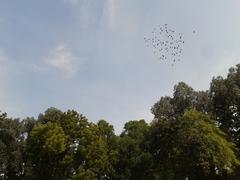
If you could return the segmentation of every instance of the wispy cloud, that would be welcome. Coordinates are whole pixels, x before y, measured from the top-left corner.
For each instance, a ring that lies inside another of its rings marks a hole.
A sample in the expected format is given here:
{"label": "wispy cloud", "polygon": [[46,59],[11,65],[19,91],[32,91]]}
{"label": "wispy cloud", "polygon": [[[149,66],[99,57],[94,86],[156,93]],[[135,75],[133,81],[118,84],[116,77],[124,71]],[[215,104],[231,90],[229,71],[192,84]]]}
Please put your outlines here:
{"label": "wispy cloud", "polygon": [[91,26],[89,25],[94,25],[99,24],[103,21],[108,27],[112,28],[116,26],[116,6],[117,0],[106,0],[102,1],[90,0],[64,0],[65,3],[67,3],[72,6],[76,10],[77,14],[79,17],[81,26],[84,28]]}
{"label": "wispy cloud", "polygon": [[118,14],[117,8],[118,2],[118,0],[107,0],[106,9],[107,7],[107,15],[109,23],[111,27],[115,27],[117,24],[117,20],[116,18]]}
{"label": "wispy cloud", "polygon": [[64,0],[64,2],[72,6],[76,12],[77,15],[80,20],[80,24],[82,28],[86,28],[90,26],[98,24],[101,20],[102,14],[103,16],[104,7],[104,3],[103,1],[89,0]]}
{"label": "wispy cloud", "polygon": [[60,44],[50,52],[48,56],[45,60],[46,63],[52,67],[61,71],[68,77],[72,77],[79,69],[79,64],[83,62],[83,58],[79,58],[75,56],[74,55],[68,48],[66,44]]}

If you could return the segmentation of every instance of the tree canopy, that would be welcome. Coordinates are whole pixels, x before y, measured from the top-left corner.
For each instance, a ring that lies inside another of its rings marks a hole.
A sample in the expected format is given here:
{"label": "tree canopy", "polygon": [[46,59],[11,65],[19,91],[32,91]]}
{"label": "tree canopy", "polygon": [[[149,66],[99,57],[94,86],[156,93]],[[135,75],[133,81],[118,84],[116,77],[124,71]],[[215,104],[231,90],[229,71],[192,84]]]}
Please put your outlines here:
{"label": "tree canopy", "polygon": [[197,91],[183,81],[174,86],[173,95],[162,97],[150,108],[155,118],[149,123],[144,120],[132,120],[125,123],[123,130],[119,135],[114,133],[114,127],[105,120],[100,120],[94,123],[85,116],[74,110],[62,111],[56,108],[51,107],[36,118],[15,119],[8,117],[6,113],[0,113],[0,179],[5,180],[72,180],[101,180],[105,179],[122,180],[146,180],[150,179],[157,180],[219,180],[240,179],[240,64],[230,69],[226,77],[217,76],[212,79],[209,90]]}

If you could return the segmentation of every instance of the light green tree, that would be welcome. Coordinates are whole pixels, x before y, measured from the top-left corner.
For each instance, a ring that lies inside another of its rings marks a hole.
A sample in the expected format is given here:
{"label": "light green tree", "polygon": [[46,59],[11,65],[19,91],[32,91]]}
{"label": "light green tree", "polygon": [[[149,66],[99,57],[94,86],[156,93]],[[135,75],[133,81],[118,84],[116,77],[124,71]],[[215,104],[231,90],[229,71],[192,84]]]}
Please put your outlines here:
{"label": "light green tree", "polygon": [[184,113],[184,115],[177,118],[163,118],[153,121],[150,132],[151,149],[155,160],[155,177],[161,179],[184,179],[188,177],[190,179],[213,179],[226,178],[239,163],[235,154],[235,145],[227,140],[225,134],[215,125],[213,120],[206,114],[193,110],[189,110]]}

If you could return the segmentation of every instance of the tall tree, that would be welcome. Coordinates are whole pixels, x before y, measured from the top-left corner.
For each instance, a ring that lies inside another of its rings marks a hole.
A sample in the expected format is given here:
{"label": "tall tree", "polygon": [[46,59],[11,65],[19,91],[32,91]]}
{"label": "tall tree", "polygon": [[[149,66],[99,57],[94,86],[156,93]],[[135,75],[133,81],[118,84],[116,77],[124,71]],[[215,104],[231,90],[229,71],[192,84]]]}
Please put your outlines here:
{"label": "tall tree", "polygon": [[185,110],[193,108],[197,109],[197,110],[202,112],[207,113],[211,111],[210,106],[211,108],[211,102],[209,96],[209,92],[207,91],[195,91],[189,86],[185,83],[181,82],[174,86],[174,90],[173,97],[165,96],[166,97],[161,97],[159,101],[155,103],[151,110],[155,117],[156,118],[166,118],[175,116],[176,117],[180,115],[184,114]]}
{"label": "tall tree", "polygon": [[91,179],[108,178],[113,170],[109,155],[107,139],[101,132],[98,126],[89,122],[83,115],[79,114],[75,111],[71,110],[64,112],[54,108],[50,108],[44,113],[39,116],[37,124],[32,130],[28,139],[28,143],[29,161],[32,167],[29,174],[38,179],[65,179],[69,178],[78,179]]}
{"label": "tall tree", "polygon": [[124,131],[121,133],[119,141],[119,153],[118,162],[116,167],[117,175],[116,179],[124,179],[128,180],[139,179],[139,180],[144,179],[151,179],[152,177],[151,169],[152,161],[152,157],[150,153],[149,152],[148,145],[146,141],[146,134],[148,133],[149,127],[147,123],[143,120],[139,120],[141,121],[130,121],[126,123],[124,127]]}
{"label": "tall tree", "polygon": [[64,179],[65,175],[64,166],[62,166],[63,161],[65,157],[64,155],[67,147],[67,137],[64,132],[62,128],[55,123],[49,122],[46,124],[39,124],[33,128],[29,136],[28,141],[28,148],[27,148],[29,156],[31,160],[34,175],[30,178],[37,179]]}
{"label": "tall tree", "polygon": [[23,156],[24,144],[23,128],[21,123],[20,123],[19,119],[14,119],[8,118],[6,113],[1,113],[0,116],[0,175],[0,179],[8,179],[12,180],[19,179],[23,176],[24,172]]}
{"label": "tall tree", "polygon": [[110,177],[114,177],[115,171],[114,166],[115,166],[117,162],[118,152],[118,139],[114,132],[114,130],[113,126],[108,123],[108,122],[104,120],[99,120],[97,124],[98,129],[98,133],[101,138],[106,142],[107,148],[107,153],[109,161],[112,167],[111,166],[111,171],[109,175],[108,175],[110,179]]}
{"label": "tall tree", "polygon": [[229,135],[231,139],[232,140],[236,143],[239,149],[240,149],[240,64],[234,68],[230,68],[228,74],[226,78],[221,77],[221,76],[214,78],[213,79],[211,83],[210,92],[212,102],[213,106],[213,112],[215,115],[216,120],[221,129]]}
{"label": "tall tree", "polygon": [[150,131],[151,150],[155,160],[155,179],[183,179],[187,178],[192,179],[218,179],[226,176],[226,175],[231,173],[235,166],[239,165],[239,162],[236,157],[234,144],[226,140],[226,136],[219,128],[215,126],[214,121],[207,115],[195,110],[188,110],[182,117],[168,119],[162,118],[155,120],[152,124]]}

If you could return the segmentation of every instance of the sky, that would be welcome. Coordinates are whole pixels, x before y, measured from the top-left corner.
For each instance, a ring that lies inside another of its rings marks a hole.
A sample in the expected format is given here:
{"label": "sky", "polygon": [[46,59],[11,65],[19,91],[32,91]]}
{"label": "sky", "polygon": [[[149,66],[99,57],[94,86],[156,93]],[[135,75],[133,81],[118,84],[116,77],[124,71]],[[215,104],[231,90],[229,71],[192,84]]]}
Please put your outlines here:
{"label": "sky", "polygon": [[[43,113],[48,107],[55,107],[65,111],[69,109],[73,109],[84,115],[92,122],[104,119],[113,124],[117,133],[121,132],[124,123],[130,120],[146,119],[149,123],[153,118],[150,110],[152,105],[159,100],[161,96],[172,95],[174,85],[182,80],[197,90],[205,90],[209,88],[209,84],[213,76],[226,76],[229,68],[240,62],[240,21],[239,0],[148,0],[38,0],[0,0],[0,110],[7,113],[12,117],[24,118],[28,116],[38,117],[39,113]],[[185,42],[181,62],[176,63],[172,68],[169,62],[160,62],[150,49],[145,46],[143,38],[151,33],[154,27],[166,23],[174,30],[183,33]]]}

